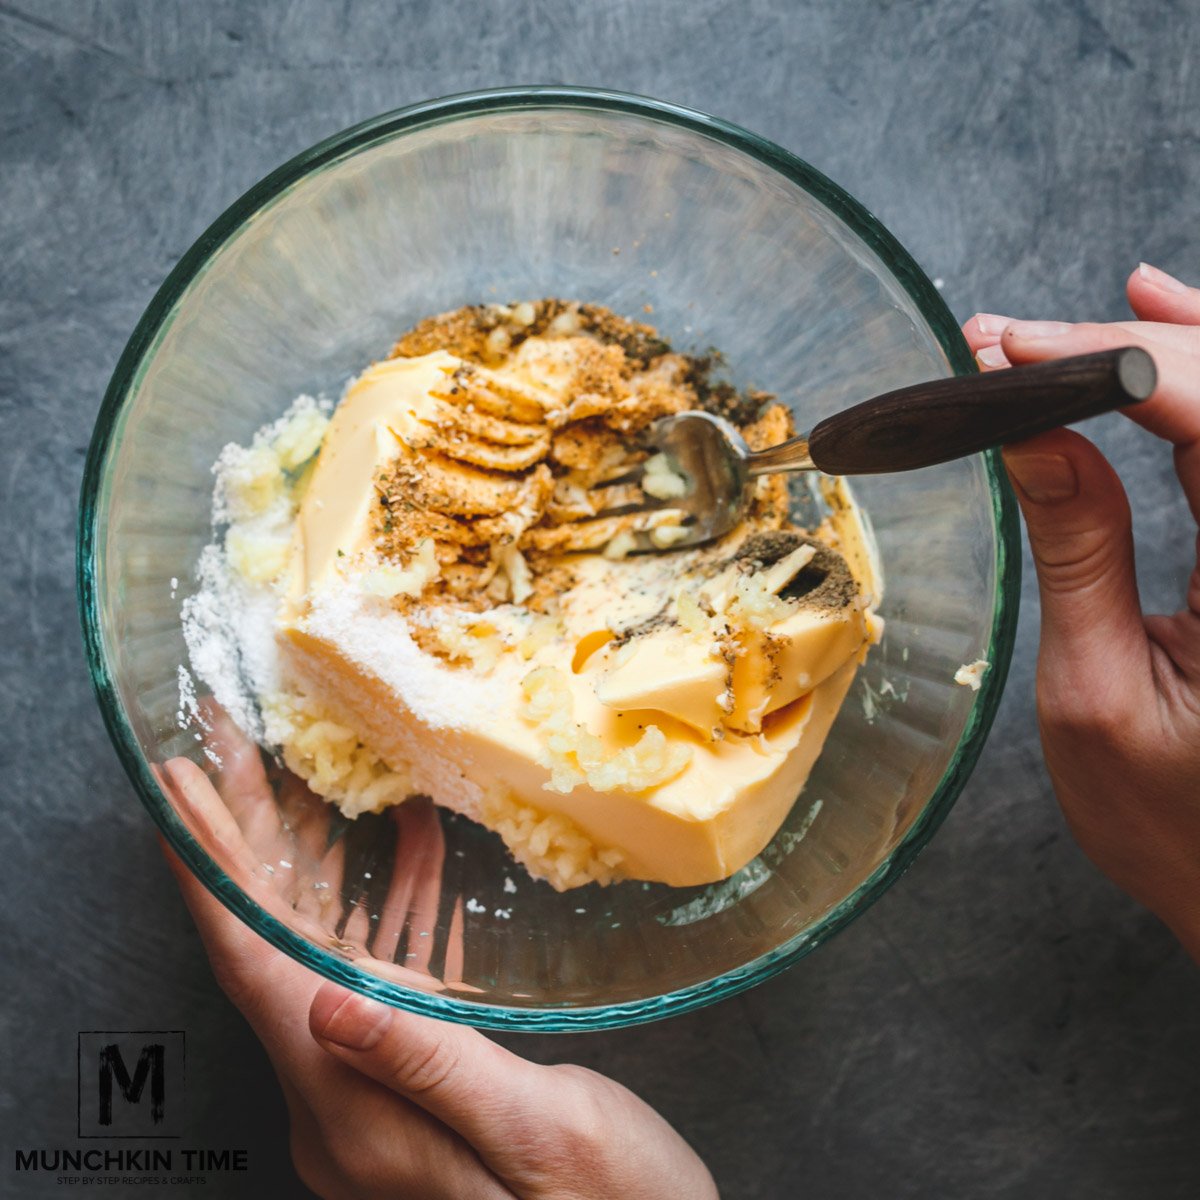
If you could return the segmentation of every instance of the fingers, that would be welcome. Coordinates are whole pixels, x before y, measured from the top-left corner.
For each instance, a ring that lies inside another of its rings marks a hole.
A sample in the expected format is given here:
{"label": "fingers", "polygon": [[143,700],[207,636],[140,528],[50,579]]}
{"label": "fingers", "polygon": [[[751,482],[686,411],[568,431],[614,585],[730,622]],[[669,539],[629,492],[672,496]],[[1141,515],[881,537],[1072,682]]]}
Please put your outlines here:
{"label": "fingers", "polygon": [[1135,314],[1142,320],[1200,326],[1200,288],[1190,287],[1167,273],[1143,262],[1129,277],[1126,287],[1128,300]]}
{"label": "fingers", "polygon": [[1013,366],[1134,344],[1142,346],[1154,356],[1159,381],[1150,399],[1121,411],[1151,432],[1174,443],[1176,468],[1194,518],[1200,521],[1200,376],[1196,355],[1152,341],[1126,327],[1097,324],[1067,324],[1056,322],[1014,322],[1004,331],[1000,342]]}
{"label": "fingers", "polygon": [[199,932],[219,986],[248,1021],[265,1048],[281,1079],[311,1072],[320,1065],[321,1052],[306,1039],[296,1035],[303,1028],[307,1010],[320,979],[267,943],[229,911],[201,885],[165,843],[162,850]]}
{"label": "fingers", "polygon": [[657,1200],[684,1195],[701,1200],[716,1198],[710,1175],[695,1154],[657,1113],[613,1081],[575,1067],[536,1067],[469,1028],[419,1017],[326,983],[314,998],[308,1021],[314,1037],[328,1052],[417,1106],[470,1143],[488,1169],[520,1195],[552,1195],[567,1200],[572,1197],[613,1196]]}
{"label": "fingers", "polygon": [[[425,1111],[334,1057],[305,1033],[309,1012],[320,978],[267,943],[213,897],[164,841],[161,847],[204,943],[218,983],[256,1031],[278,1073],[292,1120],[292,1153],[300,1175],[311,1186],[326,1196],[417,1195],[433,1200],[513,1200],[513,1193],[488,1171],[464,1139],[435,1120]],[[221,842],[223,865],[247,857],[238,826],[204,771],[186,759],[174,759],[160,768],[164,784],[172,790],[177,806],[210,852]],[[261,893],[265,883],[235,869],[243,888]],[[279,898],[269,892],[259,898],[270,910]]]}
{"label": "fingers", "polygon": [[273,864],[288,856],[290,838],[282,827],[275,792],[268,777],[260,747],[247,737],[216,701],[209,697],[201,706],[208,732],[207,745],[219,763],[216,785],[220,800],[239,827],[242,838],[255,861],[255,869],[264,862]]}
{"label": "fingers", "polygon": [[1006,448],[1003,456],[1026,522],[1039,585],[1042,619],[1039,665],[1039,695],[1048,688],[1063,705],[1074,708],[1084,692],[1088,701],[1103,708],[1105,697],[1111,695],[1115,711],[1127,704],[1130,688],[1151,679],[1150,653],[1142,619],[1136,583],[1130,508],[1120,480],[1099,451],[1081,435],[1068,430],[1057,430]]}
{"label": "fingers", "polygon": [[[189,831],[230,877],[246,890],[253,888],[257,861],[237,822],[203,770],[190,760],[180,757],[164,763],[158,770],[159,784],[172,802],[174,809]],[[182,866],[172,855],[167,861]],[[188,876],[190,884],[196,882]],[[196,884],[202,893],[204,888]]]}
{"label": "fingers", "polygon": [[[202,939],[219,986],[253,1026],[280,1073],[292,1071],[323,1057],[307,1038],[296,1038],[296,1030],[304,1028],[308,1007],[321,979],[270,945],[218,901],[164,842],[161,848]],[[265,881],[239,868],[250,855],[232,818],[204,772],[187,759],[173,759],[161,769],[175,792],[177,809],[189,815],[192,826],[221,831],[219,847],[212,833],[200,834],[202,843],[237,884],[253,899],[282,920],[288,916]]]}
{"label": "fingers", "polygon": [[200,934],[210,958],[247,960],[256,964],[264,963],[273,949],[224,908],[195,877],[170,846],[160,837],[159,842],[161,851]]}
{"label": "fingers", "polygon": [[1187,444],[1200,438],[1200,378],[1194,356],[1176,348],[1155,342],[1132,326],[1044,321],[1015,321],[1004,330],[1000,343],[1012,365],[1022,365],[1132,345],[1142,346],[1153,356],[1158,370],[1158,385],[1150,399],[1125,410],[1133,419],[1154,433],[1176,444]]}
{"label": "fingers", "polygon": [[324,1062],[300,1080],[302,1091],[281,1078],[288,1100],[291,1122],[290,1151],[298,1174],[305,1185],[324,1197],[351,1200],[366,1197],[418,1197],[422,1200],[514,1200],[513,1192],[497,1179],[465,1140],[417,1106],[339,1062],[316,1046],[301,1030],[296,1032]]}
{"label": "fingers", "polygon": [[220,705],[210,698],[202,702],[201,708],[209,731],[208,746],[218,760],[219,791],[227,807],[241,825],[244,811],[259,808],[264,798],[270,799],[272,794],[263,764],[261,749],[246,736]]}
{"label": "fingers", "polygon": [[[1118,330],[1127,336],[1120,344],[1140,344],[1153,353],[1154,347],[1161,346],[1180,351],[1192,356],[1200,355],[1200,321],[1194,324],[1141,319],[1137,321],[1110,322],[1104,327],[1110,330]],[[1010,325],[1032,324],[1004,316],[980,313],[973,316],[962,326],[962,331],[982,371],[1011,366],[1001,339],[1004,332]]]}
{"label": "fingers", "polygon": [[[415,798],[393,808],[390,815],[395,827],[395,858],[391,867],[386,897],[377,914],[368,914],[365,908],[356,905],[344,935],[351,940],[357,932],[361,944],[368,945],[375,959],[399,964],[419,972],[427,972],[433,949],[433,938],[418,936],[435,928],[446,848],[440,822],[431,803]],[[373,935],[363,927],[372,915],[378,915]]]}
{"label": "fingers", "polygon": [[553,1085],[543,1070],[514,1055],[467,1027],[416,1016],[327,983],[316,993],[309,1014],[309,1027],[315,1040],[336,1057],[415,1103],[483,1150],[504,1140],[507,1119],[524,1105],[554,1107]]}
{"label": "fingers", "polygon": [[[1192,356],[1200,355],[1200,325],[1192,326],[1146,321],[1110,322],[1105,328],[1122,331],[1126,335],[1121,344],[1140,344],[1153,353],[1155,347],[1160,346],[1181,351]],[[986,314],[977,314],[962,327],[981,371],[1001,369],[1012,365],[1001,342],[1003,330],[1016,322],[1010,318]]]}
{"label": "fingers", "polygon": [[1156,345],[1181,351],[1190,355],[1200,354],[1200,325],[1196,326],[1139,320],[1109,323],[1109,327],[1133,336],[1135,340],[1153,353]]}
{"label": "fingers", "polygon": [[961,328],[981,370],[985,371],[1004,368],[1010,365],[999,343],[1004,330],[1011,322],[1011,318],[994,314],[978,313],[969,319]]}

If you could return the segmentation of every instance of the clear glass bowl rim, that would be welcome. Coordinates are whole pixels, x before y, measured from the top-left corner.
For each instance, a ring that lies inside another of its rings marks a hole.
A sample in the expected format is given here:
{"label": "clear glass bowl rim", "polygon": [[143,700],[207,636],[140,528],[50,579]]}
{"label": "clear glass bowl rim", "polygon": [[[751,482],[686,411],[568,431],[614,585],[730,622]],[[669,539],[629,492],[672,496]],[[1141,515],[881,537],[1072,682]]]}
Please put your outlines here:
{"label": "clear glass bowl rim", "polygon": [[1020,590],[1020,537],[1015,503],[997,451],[984,454],[996,539],[996,592],[987,671],[949,766],[926,805],[891,854],[853,892],[814,925],[757,959],[708,981],[629,1003],[543,1010],[459,1001],[380,979],[306,941],[257,905],[218,867],[187,830],[159,788],[123,711],[102,637],[96,554],[103,535],[99,500],[121,412],[182,294],[207,264],[258,210],[300,181],[342,157],[406,133],[490,113],[521,110],[566,109],[630,114],[695,132],[748,155],[804,189],[838,217],[877,255],[920,310],[957,375],[977,370],[956,321],[934,286],[900,243],[865,207],[808,163],[766,139],[729,122],[675,104],[615,91],[559,86],[524,86],[471,92],[431,100],[382,114],[327,138],[271,172],[227,208],[185,253],[151,300],[124,349],[105,394],[90,443],[81,488],[76,547],[77,596],[90,675],[108,733],[144,806],[173,849],[211,893],[268,942],[326,977],[366,995],[421,1014],[495,1030],[550,1032],[617,1028],[685,1012],[741,992],[781,972],[851,923],[905,872],[949,812],[975,765],[999,705],[1014,645]]}

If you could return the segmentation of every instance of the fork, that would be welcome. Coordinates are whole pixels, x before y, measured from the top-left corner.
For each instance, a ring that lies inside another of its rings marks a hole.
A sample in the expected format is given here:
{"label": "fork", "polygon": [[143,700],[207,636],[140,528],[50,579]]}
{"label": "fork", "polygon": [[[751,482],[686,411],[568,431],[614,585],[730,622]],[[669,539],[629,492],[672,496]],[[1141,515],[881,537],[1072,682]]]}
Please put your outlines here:
{"label": "fork", "polygon": [[656,422],[650,431],[649,444],[656,453],[646,462],[598,485],[645,484],[648,463],[654,476],[667,475],[668,485],[646,499],[601,511],[598,518],[671,509],[680,514],[668,540],[636,533],[638,550],[673,550],[713,540],[732,530],[741,518],[755,476],[817,470],[830,475],[862,475],[913,470],[959,458],[1142,401],[1153,393],[1157,376],[1154,360],[1144,349],[1131,346],[996,372],[928,381],[879,395],[822,420],[807,433],[760,451],[751,451],[733,424],[708,412],[688,411]]}

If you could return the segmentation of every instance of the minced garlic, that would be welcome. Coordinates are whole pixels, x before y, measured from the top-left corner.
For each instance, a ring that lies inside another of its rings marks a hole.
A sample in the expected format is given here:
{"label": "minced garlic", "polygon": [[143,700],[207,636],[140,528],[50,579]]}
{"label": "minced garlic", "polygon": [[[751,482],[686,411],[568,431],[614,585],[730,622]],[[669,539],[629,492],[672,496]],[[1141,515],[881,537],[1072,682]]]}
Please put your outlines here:
{"label": "minced garlic", "polygon": [[255,445],[245,449],[237,448],[237,453],[226,451],[226,463],[222,477],[224,506],[231,521],[242,521],[263,514],[285,495],[286,482],[279,457],[270,445]]}
{"label": "minced garlic", "polygon": [[642,489],[647,495],[659,499],[674,499],[684,496],[688,490],[688,479],[673,469],[665,454],[659,453],[649,458],[644,465],[641,483]]}
{"label": "minced garlic", "polygon": [[545,746],[540,762],[552,772],[548,789],[567,794],[582,782],[599,791],[622,790],[636,793],[662,784],[679,774],[692,758],[692,747],[678,742],[668,742],[658,725],[647,725],[637,743],[614,752],[606,750],[604,742],[574,721],[572,696],[561,670],[546,665],[531,672],[522,680],[523,716],[537,727]]}
{"label": "minced garlic", "polygon": [[366,812],[377,812],[405,800],[412,792],[410,779],[387,765],[359,739],[354,730],[336,721],[314,700],[294,692],[263,696],[262,705],[267,738],[282,748],[284,760],[289,769],[306,781],[313,791],[338,805],[345,816],[352,818]]}
{"label": "minced garlic", "polygon": [[270,532],[257,532],[242,526],[233,526],[227,533],[225,547],[229,566],[243,578],[253,584],[269,583],[279,578],[287,567],[289,560],[290,545],[288,536]]}
{"label": "minced garlic", "polygon": [[600,848],[569,818],[559,813],[546,813],[517,799],[511,792],[494,789],[481,806],[480,818],[500,836],[511,853],[533,876],[547,880],[559,892],[594,882],[605,885],[624,877],[624,854],[615,848]]}
{"label": "minced garlic", "polygon": [[359,584],[361,590],[366,593],[386,598],[393,598],[400,595],[419,597],[426,586],[438,578],[440,570],[436,554],[436,545],[432,538],[426,538],[421,541],[408,565],[402,566],[390,563],[383,563],[373,568],[362,577]]}

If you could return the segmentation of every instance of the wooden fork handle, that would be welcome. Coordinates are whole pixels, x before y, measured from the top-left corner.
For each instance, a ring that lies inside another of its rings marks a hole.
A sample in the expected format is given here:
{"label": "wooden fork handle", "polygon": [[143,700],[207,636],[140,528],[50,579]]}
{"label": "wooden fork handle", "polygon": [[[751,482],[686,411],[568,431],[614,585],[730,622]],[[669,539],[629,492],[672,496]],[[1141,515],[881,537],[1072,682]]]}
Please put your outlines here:
{"label": "wooden fork handle", "polygon": [[1147,399],[1155,389],[1155,362],[1145,350],[1131,346],[1034,365],[922,383],[881,395],[823,420],[809,433],[808,446],[813,463],[825,473],[854,475],[901,471],[929,466],[1011,442]]}

